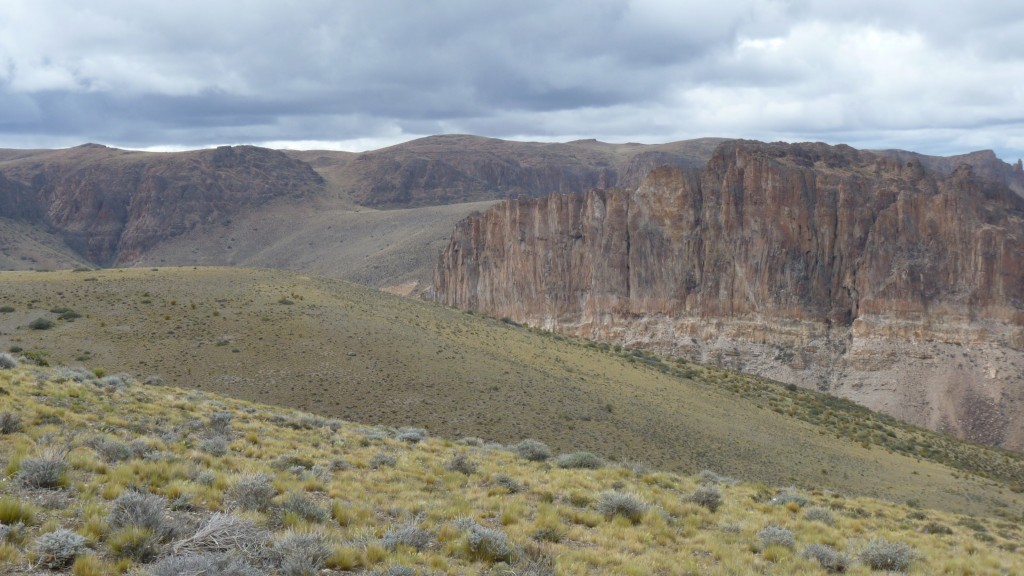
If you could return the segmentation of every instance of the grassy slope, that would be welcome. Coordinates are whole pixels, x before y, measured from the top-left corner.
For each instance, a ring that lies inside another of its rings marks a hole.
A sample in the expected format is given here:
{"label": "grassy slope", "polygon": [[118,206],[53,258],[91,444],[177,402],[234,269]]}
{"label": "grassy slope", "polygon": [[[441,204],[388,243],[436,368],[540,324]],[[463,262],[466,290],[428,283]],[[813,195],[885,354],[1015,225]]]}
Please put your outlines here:
{"label": "grassy slope", "polygon": [[[537,436],[559,450],[586,449],[620,461],[641,461],[658,468],[691,473],[704,468],[769,483],[819,486],[961,512],[1017,514],[1023,502],[1007,485],[1021,474],[1021,458],[964,445],[886,423],[864,411],[828,409],[810,422],[788,415],[807,415],[801,405],[814,395],[762,384],[754,378],[689,367],[690,379],[657,364],[434,305],[402,299],[351,284],[272,271],[190,268],[0,274],[0,305],[14,306],[15,312],[0,315],[0,347],[43,353],[53,363],[126,370],[141,377],[157,373],[171,383],[368,423],[424,426],[445,437],[479,436],[502,442]],[[929,460],[880,449],[891,433],[893,442],[927,442],[928,451],[947,441],[958,451],[947,460],[982,454],[983,465],[998,481],[975,478]],[[44,332],[26,327],[37,316],[56,318],[51,308],[69,306],[85,316]]]}
{"label": "grassy slope", "polygon": [[[27,526],[9,533],[0,546],[0,569],[6,574],[33,573],[39,536],[62,527],[84,536],[89,546],[65,569],[77,574],[112,574],[136,569],[128,543],[143,538],[134,527],[119,528],[110,514],[115,499],[131,488],[165,497],[160,523],[175,529],[153,548],[159,563],[215,512],[228,511],[271,531],[270,549],[293,529],[321,533],[329,544],[328,569],[383,572],[400,565],[418,574],[806,574],[824,573],[816,563],[799,555],[807,544],[828,544],[855,558],[875,537],[908,544],[916,555],[909,574],[1009,574],[1024,571],[1024,557],[1014,552],[1024,539],[1019,522],[961,516],[820,491],[796,492],[808,500],[804,505],[770,503],[777,491],[760,485],[720,483],[722,505],[715,512],[688,500],[704,478],[612,465],[595,470],[566,470],[543,463],[528,462],[498,446],[467,446],[432,437],[415,444],[397,439],[393,432],[323,419],[277,407],[257,405],[205,393],[126,382],[75,381],[58,371],[21,368],[0,371],[0,412],[21,416],[22,429],[0,437],[0,461],[11,480],[0,485],[0,513],[8,524],[21,517]],[[505,534],[516,548],[514,569],[474,555],[462,523],[467,519]],[[18,478],[31,459],[46,453],[47,446],[66,447],[69,467],[56,490],[27,487]],[[267,473],[273,484],[272,500],[264,510],[241,510],[235,486],[249,473]],[[649,506],[634,523],[621,516],[605,516],[598,510],[602,494],[613,491],[630,494]],[[389,529],[412,525],[424,531],[422,551],[404,545],[390,550],[382,541]],[[796,548],[761,547],[758,532],[770,525],[783,526],[795,535]],[[218,435],[229,443],[226,455],[212,455],[207,442]],[[456,454],[470,462],[464,473],[448,468]],[[274,557],[254,553],[249,560],[270,567]],[[848,574],[871,574],[866,564],[854,562]],[[230,425],[212,433],[225,414],[230,414]],[[392,457],[394,465],[373,465],[383,455]],[[812,506],[822,520],[807,517]]]}

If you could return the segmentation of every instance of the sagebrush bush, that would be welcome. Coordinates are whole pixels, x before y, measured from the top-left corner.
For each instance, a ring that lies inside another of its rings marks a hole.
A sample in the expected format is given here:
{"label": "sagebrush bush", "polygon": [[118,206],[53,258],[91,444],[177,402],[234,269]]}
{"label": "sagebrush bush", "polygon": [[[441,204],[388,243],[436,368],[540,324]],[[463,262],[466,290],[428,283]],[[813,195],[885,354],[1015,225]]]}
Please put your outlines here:
{"label": "sagebrush bush", "polygon": [[35,541],[34,548],[40,564],[51,569],[58,569],[63,568],[71,564],[77,556],[86,550],[86,538],[70,530],[60,528],[42,535]]}
{"label": "sagebrush bush", "polygon": [[413,522],[410,522],[389,528],[381,539],[381,545],[388,550],[394,550],[399,546],[405,546],[413,548],[418,551],[422,551],[433,547],[436,542],[436,538],[432,532],[421,528]]}
{"label": "sagebrush bush", "polygon": [[317,504],[302,493],[295,492],[290,494],[282,501],[281,508],[285,514],[290,513],[294,514],[301,518],[311,522],[321,523],[327,521],[330,516],[330,512]]}
{"label": "sagebrush bush", "polygon": [[21,484],[27,487],[36,488],[55,489],[64,486],[66,482],[66,473],[68,466],[65,451],[47,447],[38,457],[26,458],[21,461],[17,477]]}
{"label": "sagebrush bush", "polygon": [[0,369],[13,369],[17,368],[18,362],[10,354],[6,353],[0,353]]}
{"label": "sagebrush bush", "polygon": [[639,522],[648,507],[646,503],[638,497],[631,494],[620,492],[605,492],[600,494],[597,505],[598,512],[608,517],[619,515],[624,517],[635,523]]}
{"label": "sagebrush bush", "polygon": [[514,445],[514,449],[519,456],[530,461],[544,461],[548,459],[552,456],[552,452],[548,446],[542,442],[532,439],[525,439]]}
{"label": "sagebrush bush", "polygon": [[216,435],[204,439],[201,441],[199,446],[201,451],[216,457],[221,457],[226,455],[229,450],[228,440],[224,436]]}
{"label": "sagebrush bush", "polygon": [[477,523],[473,522],[466,529],[467,549],[470,559],[489,562],[502,562],[511,563],[515,553],[515,548],[503,531],[484,527]]}
{"label": "sagebrush bush", "polygon": [[792,549],[795,545],[795,538],[793,533],[788,529],[774,525],[770,525],[758,532],[759,543],[762,550],[772,546],[778,546]]}
{"label": "sagebrush bush", "polygon": [[164,558],[151,565],[147,572],[148,576],[267,576],[266,571],[253,566],[245,560],[234,555],[228,554],[203,554],[199,555],[175,555]]}
{"label": "sagebrush bush", "polygon": [[875,570],[886,570],[902,572],[907,570],[917,557],[913,548],[901,542],[891,542],[879,537],[869,542],[859,555],[860,562]]}
{"label": "sagebrush bush", "polygon": [[459,472],[466,475],[471,475],[475,473],[477,469],[477,464],[470,459],[466,454],[461,453],[459,454],[455,454],[449,461],[445,463],[445,468],[449,470]]}
{"label": "sagebrush bush", "polygon": [[705,484],[726,484],[728,485],[737,483],[736,479],[726,476],[720,475],[710,470],[705,469],[698,473],[697,476],[698,481]]}
{"label": "sagebrush bush", "polygon": [[111,504],[108,522],[111,528],[116,529],[131,527],[139,527],[147,529],[152,532],[155,537],[162,539],[168,537],[173,533],[173,527],[165,520],[164,511],[167,502],[163,497],[132,490],[128,490],[120,494]]}
{"label": "sagebrush bush", "polygon": [[54,323],[50,320],[46,318],[39,317],[29,323],[29,327],[34,330],[47,330],[53,327]]}
{"label": "sagebrush bush", "polygon": [[244,510],[266,511],[272,505],[272,499],[276,496],[277,492],[271,482],[271,478],[265,474],[256,473],[242,475],[228,490],[228,499],[236,506]]}
{"label": "sagebrush bush", "polygon": [[507,474],[503,473],[498,473],[493,476],[493,483],[506,489],[511,495],[523,491],[525,487],[518,481]]}
{"label": "sagebrush bush", "polygon": [[559,468],[568,469],[598,469],[604,466],[603,461],[597,456],[590,452],[581,451],[560,455],[556,460],[556,464]]}
{"label": "sagebrush bush", "polygon": [[704,485],[699,487],[689,496],[689,500],[707,509],[713,513],[722,505],[722,497],[720,491],[713,485]]}
{"label": "sagebrush bush", "polygon": [[23,429],[22,418],[17,414],[7,411],[0,414],[0,434],[5,435],[19,432]]}
{"label": "sagebrush bush", "polygon": [[802,556],[816,561],[822,568],[831,573],[843,573],[848,569],[850,562],[849,557],[845,554],[840,552],[831,546],[822,544],[810,544],[803,549]]}
{"label": "sagebrush bush", "polygon": [[834,524],[834,517],[830,510],[820,507],[815,506],[807,509],[804,513],[804,517],[806,520],[820,522],[830,526]]}
{"label": "sagebrush bush", "polygon": [[372,469],[377,469],[385,466],[390,467],[395,466],[397,462],[397,458],[393,455],[383,452],[377,454],[370,460],[369,465]]}
{"label": "sagebrush bush", "polygon": [[781,492],[770,500],[772,504],[784,506],[790,504],[794,504],[800,507],[804,507],[809,503],[809,499],[800,493],[787,490]]}
{"label": "sagebrush bush", "polygon": [[274,542],[273,549],[274,556],[281,576],[313,576],[317,575],[331,553],[327,537],[319,532],[314,532],[289,530]]}
{"label": "sagebrush bush", "polygon": [[428,437],[428,432],[422,428],[413,428],[407,427],[399,429],[396,438],[403,441],[411,443],[418,443]]}
{"label": "sagebrush bush", "polygon": [[209,421],[210,427],[214,435],[226,437],[230,437],[231,431],[231,423],[234,415],[230,412],[222,411],[220,412],[216,412],[211,415]]}
{"label": "sagebrush bush", "polygon": [[114,463],[129,459],[135,455],[133,450],[128,444],[115,440],[100,438],[87,443],[108,463]]}

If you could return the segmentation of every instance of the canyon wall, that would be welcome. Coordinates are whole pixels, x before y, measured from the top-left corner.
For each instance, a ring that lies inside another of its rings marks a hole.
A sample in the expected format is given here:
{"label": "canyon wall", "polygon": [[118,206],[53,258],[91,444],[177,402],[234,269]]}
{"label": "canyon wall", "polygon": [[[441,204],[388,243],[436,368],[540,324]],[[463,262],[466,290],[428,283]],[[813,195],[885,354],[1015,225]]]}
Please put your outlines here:
{"label": "canyon wall", "polygon": [[438,263],[433,296],[440,302],[546,328],[736,368],[842,395],[909,421],[981,442],[1024,450],[1024,256],[1024,200],[1006,184],[965,163],[948,169],[924,166],[919,158],[820,144],[770,144],[732,140],[719,146],[703,169],[657,168],[637,187],[504,202],[459,224]]}

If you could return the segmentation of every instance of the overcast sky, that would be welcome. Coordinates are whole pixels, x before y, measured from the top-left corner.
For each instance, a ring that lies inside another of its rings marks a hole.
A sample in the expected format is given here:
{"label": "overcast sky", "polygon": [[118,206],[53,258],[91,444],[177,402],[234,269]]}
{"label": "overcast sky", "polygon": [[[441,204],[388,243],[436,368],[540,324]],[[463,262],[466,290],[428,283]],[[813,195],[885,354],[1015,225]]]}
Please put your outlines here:
{"label": "overcast sky", "polygon": [[564,141],[581,138],[652,143],[706,136],[842,143],[869,148],[904,148],[940,155],[990,148],[1007,161],[1024,156],[1024,10],[1018,1],[872,0],[772,0],[658,1],[622,0],[380,1],[4,0],[0,4],[0,147],[64,147],[92,141],[127,148],[179,149],[246,142],[277,147],[365,150],[435,133],[467,133],[518,140]]}

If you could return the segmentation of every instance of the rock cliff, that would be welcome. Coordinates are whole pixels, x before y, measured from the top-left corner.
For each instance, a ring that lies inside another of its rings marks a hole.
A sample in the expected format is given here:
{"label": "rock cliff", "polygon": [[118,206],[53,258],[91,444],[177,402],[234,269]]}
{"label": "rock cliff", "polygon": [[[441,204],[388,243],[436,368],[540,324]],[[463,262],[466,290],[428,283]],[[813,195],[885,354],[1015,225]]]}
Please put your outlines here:
{"label": "rock cliff", "polygon": [[0,163],[0,200],[4,217],[48,225],[70,247],[89,261],[101,265],[129,262],[158,243],[200,225],[223,221],[241,209],[262,205],[275,198],[311,194],[323,187],[323,180],[312,168],[277,151],[247,146],[228,147],[190,152],[157,154],[126,151],[91,144],[65,150],[27,153]]}
{"label": "rock cliff", "polygon": [[1024,444],[1024,290],[1024,199],[977,167],[928,168],[918,155],[901,158],[891,153],[859,151],[846,146],[770,144],[732,140],[719,146],[703,169],[657,168],[637,187],[504,202],[459,224],[439,261],[434,286],[436,300],[546,328],[726,365],[846,396],[908,420],[975,440],[1022,450]]}

